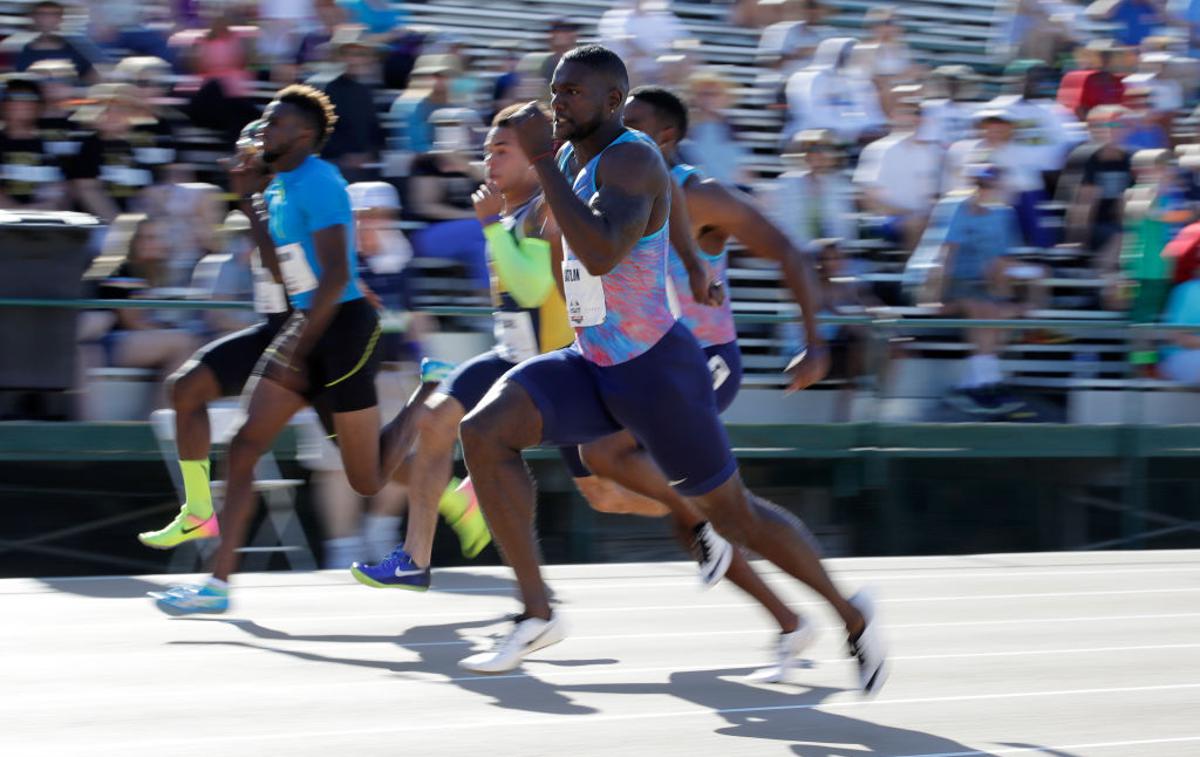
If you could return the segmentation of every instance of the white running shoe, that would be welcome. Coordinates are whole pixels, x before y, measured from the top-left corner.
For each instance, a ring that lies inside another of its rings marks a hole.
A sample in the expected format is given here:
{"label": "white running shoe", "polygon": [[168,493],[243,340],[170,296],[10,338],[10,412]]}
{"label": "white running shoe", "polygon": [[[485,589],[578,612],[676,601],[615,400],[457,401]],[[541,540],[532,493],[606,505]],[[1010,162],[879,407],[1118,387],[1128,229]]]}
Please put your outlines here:
{"label": "white running shoe", "polygon": [[863,631],[857,639],[848,641],[850,654],[856,659],[859,671],[859,684],[864,696],[873,696],[882,688],[890,672],[886,662],[886,652],[878,625],[875,619],[875,609],[872,594],[867,590],[861,590],[848,600],[864,617],[866,624]]}
{"label": "white running shoe", "polygon": [[755,672],[748,678],[754,682],[769,683],[785,683],[795,661],[814,641],[817,635],[817,628],[805,618],[801,616],[797,629],[792,632],[779,634],[775,646],[776,664]]}
{"label": "white running shoe", "polygon": [[553,615],[549,621],[538,618],[526,618],[516,621],[513,628],[508,635],[497,641],[492,650],[473,655],[460,661],[459,666],[464,669],[478,674],[495,674],[508,672],[519,667],[523,658],[536,651],[562,641],[566,637],[564,624],[557,615]]}
{"label": "white running shoe", "polygon": [[692,547],[692,552],[699,565],[702,580],[706,588],[710,588],[720,582],[730,566],[733,555],[734,546],[717,533],[710,523],[704,522],[696,527]]}

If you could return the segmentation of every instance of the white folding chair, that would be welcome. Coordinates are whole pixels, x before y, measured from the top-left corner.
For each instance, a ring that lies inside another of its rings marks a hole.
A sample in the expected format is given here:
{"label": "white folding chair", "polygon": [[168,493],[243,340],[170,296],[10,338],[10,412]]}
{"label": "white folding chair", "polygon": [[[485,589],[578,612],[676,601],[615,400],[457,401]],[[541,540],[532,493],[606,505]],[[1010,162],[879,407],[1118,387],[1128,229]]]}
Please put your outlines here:
{"label": "white folding chair", "polygon": [[[305,482],[300,479],[288,479],[283,477],[273,452],[269,450],[256,464],[254,489],[262,498],[267,508],[267,516],[247,546],[237,550],[247,555],[244,566],[248,570],[265,570],[271,554],[282,553],[290,567],[297,570],[316,570],[316,561],[295,509],[295,489]],[[151,413],[151,423],[163,457],[180,499],[184,497],[182,478],[176,462],[178,457],[175,435],[175,412],[165,408]],[[210,439],[214,447],[227,445],[243,421],[244,415],[238,403],[211,405],[208,410],[210,426]],[[213,541],[190,542],[175,550],[170,563],[171,571],[190,572],[207,559],[215,549]],[[220,513],[224,502],[224,481],[212,481],[215,510]],[[292,424],[309,422],[308,416],[297,415]]]}

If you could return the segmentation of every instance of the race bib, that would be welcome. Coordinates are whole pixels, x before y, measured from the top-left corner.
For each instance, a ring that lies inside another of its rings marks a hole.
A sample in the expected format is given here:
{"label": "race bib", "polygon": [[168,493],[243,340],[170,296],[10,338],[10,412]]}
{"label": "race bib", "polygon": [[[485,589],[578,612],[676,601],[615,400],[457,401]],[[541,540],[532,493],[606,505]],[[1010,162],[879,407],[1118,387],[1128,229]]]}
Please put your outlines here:
{"label": "race bib", "polygon": [[518,363],[536,356],[539,352],[533,326],[532,315],[528,312],[495,312],[494,317],[494,335],[496,340],[498,355],[509,362]]}
{"label": "race bib", "polygon": [[708,360],[708,365],[712,378],[714,391],[719,389],[731,375],[731,371],[726,362],[721,355],[714,355]]}
{"label": "race bib", "polygon": [[603,285],[601,278],[590,274],[578,260],[568,259],[563,261],[563,276],[566,304],[569,321],[573,327],[589,327],[603,324],[606,318],[606,306]]}
{"label": "race bib", "polygon": [[252,266],[254,301],[255,311],[262,314],[272,314],[287,312],[287,301],[284,287],[275,282],[270,272],[260,264],[257,251],[255,252]]}
{"label": "race bib", "polygon": [[276,252],[287,293],[294,296],[317,288],[318,281],[308,261],[304,250],[300,244],[295,243],[277,247]]}

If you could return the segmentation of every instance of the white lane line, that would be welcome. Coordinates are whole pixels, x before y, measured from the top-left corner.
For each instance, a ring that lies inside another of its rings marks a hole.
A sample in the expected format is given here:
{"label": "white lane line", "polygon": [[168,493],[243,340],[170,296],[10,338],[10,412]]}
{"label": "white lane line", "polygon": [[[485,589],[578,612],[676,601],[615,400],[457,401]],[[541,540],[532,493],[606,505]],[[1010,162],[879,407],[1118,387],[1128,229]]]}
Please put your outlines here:
{"label": "white lane line", "polygon": [[1200,741],[1200,736],[1181,737],[1120,741],[1098,742],[1079,744],[1051,745],[1023,747],[1008,747],[990,748],[985,751],[969,751],[913,754],[896,757],[968,757],[1030,753],[1046,753],[1070,750],[1119,748],[1135,746],[1145,746],[1189,743]]}
{"label": "white lane line", "polygon": [[[1200,689],[1200,682],[1148,686],[1013,692],[993,694],[961,695],[899,699],[846,699],[806,704],[721,708],[697,708],[664,712],[651,712],[573,717],[521,717],[517,714],[473,722],[456,719],[453,726],[455,734],[467,729],[499,729],[564,726],[575,729],[600,723],[643,721],[718,715],[731,715],[774,712],[867,708],[902,705],[916,705],[1038,698],[1095,696],[1193,690]],[[189,734],[188,745],[257,741],[294,741],[299,739],[340,738],[436,731],[445,731],[447,723],[439,721],[431,723],[348,729],[322,729],[210,735]],[[152,739],[105,745],[115,749],[178,748],[178,739]]]}
{"label": "white lane line", "polygon": [[[1015,569],[1011,566],[994,569],[979,568],[947,569],[937,573],[903,572],[907,569],[883,573],[858,574],[858,569],[830,568],[831,575],[863,582],[927,580],[949,581],[964,578],[991,578],[1061,576],[1172,574],[1200,572],[1200,563],[1186,562],[1177,566],[1158,568],[1116,568],[1092,570],[1063,570]],[[681,576],[677,579],[654,582],[650,579],[640,579],[635,575],[556,577],[551,574],[547,576],[548,581],[557,585],[576,583],[585,584],[590,588],[606,590],[621,590],[632,588],[695,586],[698,579],[690,576]],[[339,589],[360,585],[349,580],[314,583],[234,584],[238,590],[315,589]],[[5,580],[0,580],[0,596],[12,596],[67,593],[51,585],[12,591],[5,591]],[[434,592],[443,594],[506,593],[513,591],[512,587],[471,587],[438,589]],[[792,580],[785,574],[772,568],[766,568],[767,564],[757,560],[752,562],[762,577]],[[103,581],[118,581],[131,577],[115,576],[52,579],[55,583]],[[165,580],[196,581],[198,576],[181,574],[176,580],[171,577],[135,578],[140,581],[161,583]],[[495,573],[498,579],[511,580],[511,573]],[[10,579],[24,584],[32,579]],[[442,569],[451,574],[458,569]],[[626,581],[616,585],[611,581]],[[652,578],[669,578],[664,575]],[[662,564],[650,563],[655,567]]]}

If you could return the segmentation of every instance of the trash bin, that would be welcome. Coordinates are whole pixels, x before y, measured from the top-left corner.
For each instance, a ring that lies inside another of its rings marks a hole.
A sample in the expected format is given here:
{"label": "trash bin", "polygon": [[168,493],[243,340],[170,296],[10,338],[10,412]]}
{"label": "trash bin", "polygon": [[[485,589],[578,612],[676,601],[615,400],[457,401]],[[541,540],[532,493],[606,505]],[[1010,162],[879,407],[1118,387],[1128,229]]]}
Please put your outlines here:
{"label": "trash bin", "polygon": [[[87,213],[1,210],[0,215],[0,298],[77,300],[82,294],[82,278],[92,258],[89,241],[101,227],[99,220]],[[0,391],[63,391],[71,388],[75,380],[78,309],[39,307],[0,307]]]}

